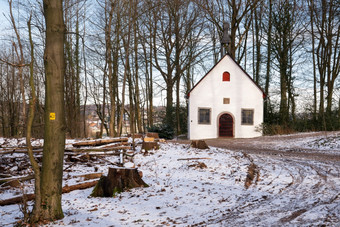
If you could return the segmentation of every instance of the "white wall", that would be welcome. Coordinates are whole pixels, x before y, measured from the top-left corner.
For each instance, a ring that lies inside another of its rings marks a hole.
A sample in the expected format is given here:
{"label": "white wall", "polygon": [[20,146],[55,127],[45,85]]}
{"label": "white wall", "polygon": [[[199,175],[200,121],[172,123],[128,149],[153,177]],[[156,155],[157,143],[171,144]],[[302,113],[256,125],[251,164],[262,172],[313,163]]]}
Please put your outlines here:
{"label": "white wall", "polygon": [[[218,124],[219,116],[223,113],[228,113],[234,117],[234,138],[247,138],[261,136],[262,134],[255,129],[263,122],[263,93],[254,83],[230,57],[229,55],[226,55],[208,74],[204,79],[200,81],[194,89],[190,92],[189,101],[189,137],[191,140],[196,139],[218,138]],[[209,125],[198,124],[198,108],[211,108],[211,124]],[[241,125],[241,108],[246,109],[254,109],[254,125]],[[222,81],[222,74],[226,71],[230,72],[230,81],[228,82]],[[230,98],[230,104],[223,104],[223,98]]]}

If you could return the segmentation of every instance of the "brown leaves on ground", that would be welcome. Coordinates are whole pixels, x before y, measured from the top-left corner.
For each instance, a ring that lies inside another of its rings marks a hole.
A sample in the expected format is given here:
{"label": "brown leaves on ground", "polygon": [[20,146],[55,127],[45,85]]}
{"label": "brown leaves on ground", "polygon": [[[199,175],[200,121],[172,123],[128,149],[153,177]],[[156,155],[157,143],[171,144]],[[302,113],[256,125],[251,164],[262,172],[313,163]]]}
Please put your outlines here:
{"label": "brown leaves on ground", "polygon": [[254,181],[255,185],[256,183],[259,179],[260,176],[258,166],[253,163],[251,163],[248,167],[247,174],[245,182],[245,188],[248,189],[251,185],[252,184],[254,179],[255,179],[255,183]]}

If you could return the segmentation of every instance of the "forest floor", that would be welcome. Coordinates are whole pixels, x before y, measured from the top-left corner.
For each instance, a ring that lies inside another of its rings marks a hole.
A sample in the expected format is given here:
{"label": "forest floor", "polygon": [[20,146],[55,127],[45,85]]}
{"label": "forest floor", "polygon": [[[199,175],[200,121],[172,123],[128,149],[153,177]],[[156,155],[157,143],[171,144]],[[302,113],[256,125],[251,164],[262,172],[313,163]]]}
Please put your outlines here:
{"label": "forest floor", "polygon": [[[340,132],[317,132],[278,136],[268,136],[250,139],[221,139],[205,140],[211,148],[202,150],[191,148],[188,141],[173,141],[161,144],[160,149],[145,153],[138,147],[132,162],[143,172],[143,180],[151,187],[131,189],[113,198],[93,198],[89,196],[94,188],[78,190],[63,194],[63,207],[65,218],[50,224],[50,226],[166,226],[170,225],[185,226],[340,226]],[[107,169],[117,161],[118,156],[95,157],[83,162],[71,162],[69,157],[65,157],[64,169],[68,168],[64,175],[64,185],[70,185],[89,180],[77,177],[90,173],[107,173]],[[10,166],[0,166],[4,173],[20,175],[30,174],[29,168],[23,168],[27,154],[0,154],[3,164],[5,159],[13,162]],[[2,226],[10,226],[23,217],[18,205],[0,206],[0,222]],[[33,182],[29,181],[19,188],[0,188],[0,201],[24,192],[28,193],[33,191]],[[0,139],[0,148],[11,144],[7,139]],[[67,143],[72,144],[74,140]]]}

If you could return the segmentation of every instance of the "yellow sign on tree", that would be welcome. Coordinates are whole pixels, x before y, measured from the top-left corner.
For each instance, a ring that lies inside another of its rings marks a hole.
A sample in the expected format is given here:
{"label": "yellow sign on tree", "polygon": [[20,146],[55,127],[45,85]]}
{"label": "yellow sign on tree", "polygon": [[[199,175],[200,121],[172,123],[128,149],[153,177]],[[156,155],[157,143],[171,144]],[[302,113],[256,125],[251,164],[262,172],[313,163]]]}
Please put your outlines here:
{"label": "yellow sign on tree", "polygon": [[51,112],[49,116],[50,120],[55,120],[55,113]]}

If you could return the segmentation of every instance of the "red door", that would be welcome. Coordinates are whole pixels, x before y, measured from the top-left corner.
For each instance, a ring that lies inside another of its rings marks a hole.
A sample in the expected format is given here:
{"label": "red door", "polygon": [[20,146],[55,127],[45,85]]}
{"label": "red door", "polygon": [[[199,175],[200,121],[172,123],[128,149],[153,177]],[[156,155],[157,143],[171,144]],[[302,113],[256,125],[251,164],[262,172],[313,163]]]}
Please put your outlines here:
{"label": "red door", "polygon": [[220,116],[219,121],[219,137],[233,137],[233,119],[231,115],[227,114],[224,114]]}

